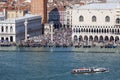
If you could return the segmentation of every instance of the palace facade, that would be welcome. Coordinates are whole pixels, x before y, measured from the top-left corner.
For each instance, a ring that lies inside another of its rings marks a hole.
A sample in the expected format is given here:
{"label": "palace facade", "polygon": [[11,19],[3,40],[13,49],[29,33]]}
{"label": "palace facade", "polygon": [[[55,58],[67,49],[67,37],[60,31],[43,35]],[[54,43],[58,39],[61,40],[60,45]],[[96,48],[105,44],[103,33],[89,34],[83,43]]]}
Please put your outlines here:
{"label": "palace facade", "polygon": [[91,42],[114,42],[112,43],[119,42],[120,40],[120,4],[118,3],[99,3],[95,4],[90,4],[83,6],[75,5],[68,9],[67,12],[69,15],[67,20],[71,23],[68,24],[72,26],[72,39],[74,43],[77,43],[86,42],[84,43],[89,44]]}

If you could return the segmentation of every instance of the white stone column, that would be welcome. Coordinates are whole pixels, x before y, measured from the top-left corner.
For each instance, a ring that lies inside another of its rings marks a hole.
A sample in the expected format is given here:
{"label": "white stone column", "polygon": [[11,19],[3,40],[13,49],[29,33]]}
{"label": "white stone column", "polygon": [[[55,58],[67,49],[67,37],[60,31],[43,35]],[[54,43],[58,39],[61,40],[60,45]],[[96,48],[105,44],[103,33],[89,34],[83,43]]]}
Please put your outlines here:
{"label": "white stone column", "polygon": [[53,43],[53,24],[51,22],[50,26],[51,36],[51,43]]}
{"label": "white stone column", "polygon": [[28,25],[27,18],[24,23],[25,27],[25,43],[27,40],[27,23]]}

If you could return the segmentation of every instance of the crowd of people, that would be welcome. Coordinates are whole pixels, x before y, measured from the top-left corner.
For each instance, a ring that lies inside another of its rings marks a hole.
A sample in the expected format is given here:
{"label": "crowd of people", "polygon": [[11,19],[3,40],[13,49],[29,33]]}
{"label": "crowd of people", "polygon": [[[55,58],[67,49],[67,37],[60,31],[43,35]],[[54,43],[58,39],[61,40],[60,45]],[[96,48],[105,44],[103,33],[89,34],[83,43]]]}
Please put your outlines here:
{"label": "crowd of people", "polygon": [[71,46],[72,44],[72,40],[71,42],[72,38],[72,29],[70,28],[63,28],[59,29],[55,29],[54,32],[53,39],[53,43],[54,45],[63,46]]}
{"label": "crowd of people", "polygon": [[51,38],[51,34],[49,33],[45,35],[43,34],[44,35],[35,36],[31,38],[28,39],[27,43],[23,43],[24,45],[31,46],[72,46],[72,29],[70,28],[55,28],[53,31],[52,40]]}
{"label": "crowd of people", "polygon": [[67,46],[73,46],[77,47],[84,46],[82,47],[86,46],[84,47],[95,46],[107,46],[105,45],[110,46],[108,45],[112,46],[113,44],[114,43],[104,44],[109,42],[101,43],[92,41],[90,42],[89,40],[89,45],[86,41],[76,42],[78,43],[72,42],[72,28],[54,28],[52,33],[53,33],[51,37],[51,33],[45,34],[47,35],[43,34],[38,36],[35,36],[31,38],[29,38],[27,42],[23,42],[22,45],[25,46],[36,46],[34,47],[38,46],[36,47],[43,46],[53,46],[57,47],[62,46],[66,47]]}

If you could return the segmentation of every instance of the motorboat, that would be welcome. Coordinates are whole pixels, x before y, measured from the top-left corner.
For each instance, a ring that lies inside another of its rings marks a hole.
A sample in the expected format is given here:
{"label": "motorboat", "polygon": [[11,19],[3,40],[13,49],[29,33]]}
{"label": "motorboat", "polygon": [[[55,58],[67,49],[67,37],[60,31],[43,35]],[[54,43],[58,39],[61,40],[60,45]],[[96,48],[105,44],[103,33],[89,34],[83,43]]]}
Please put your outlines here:
{"label": "motorboat", "polygon": [[73,74],[79,74],[92,73],[103,72],[107,72],[109,70],[105,68],[77,68],[79,69],[74,69],[70,72]]}

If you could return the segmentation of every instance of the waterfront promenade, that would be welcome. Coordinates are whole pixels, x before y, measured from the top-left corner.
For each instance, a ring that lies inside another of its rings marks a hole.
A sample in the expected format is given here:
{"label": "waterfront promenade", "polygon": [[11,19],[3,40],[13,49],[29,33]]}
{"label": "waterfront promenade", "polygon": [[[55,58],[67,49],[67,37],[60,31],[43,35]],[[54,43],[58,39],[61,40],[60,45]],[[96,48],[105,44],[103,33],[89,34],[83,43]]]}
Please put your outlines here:
{"label": "waterfront promenade", "polygon": [[120,47],[112,48],[105,48],[95,47],[87,48],[79,47],[81,48],[69,47],[20,47],[12,46],[10,47],[0,47],[0,51],[7,52],[5,51],[10,52],[51,52],[49,53],[54,52],[59,52],[57,53],[62,52],[69,52],[69,53],[73,52],[77,52],[80,53],[78,52],[87,53],[120,53]]}

